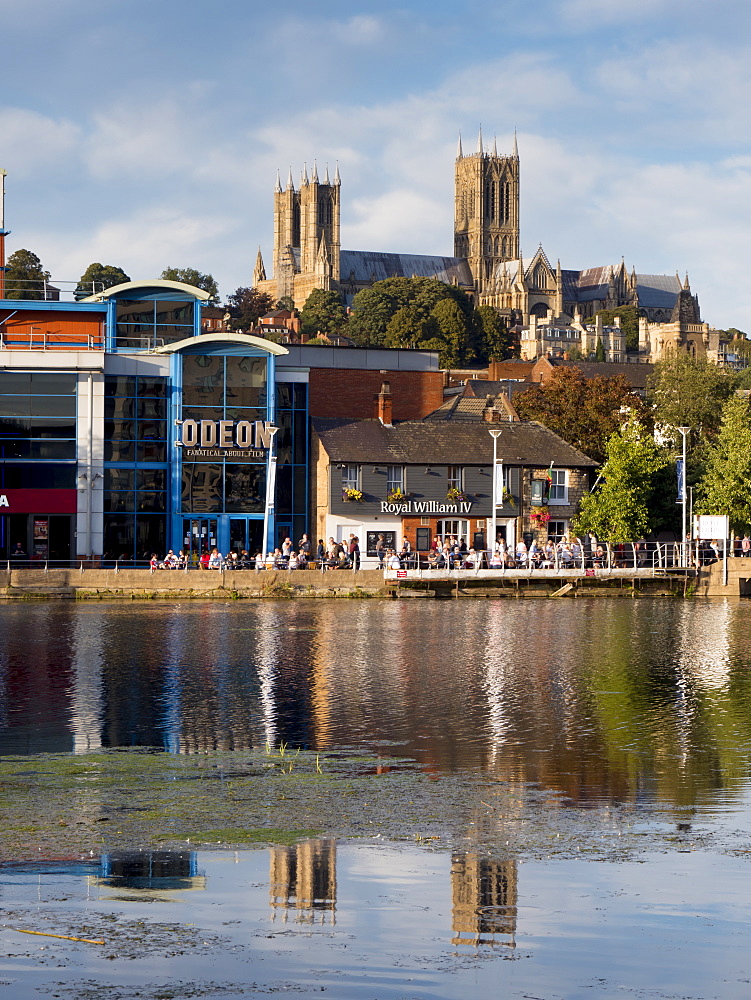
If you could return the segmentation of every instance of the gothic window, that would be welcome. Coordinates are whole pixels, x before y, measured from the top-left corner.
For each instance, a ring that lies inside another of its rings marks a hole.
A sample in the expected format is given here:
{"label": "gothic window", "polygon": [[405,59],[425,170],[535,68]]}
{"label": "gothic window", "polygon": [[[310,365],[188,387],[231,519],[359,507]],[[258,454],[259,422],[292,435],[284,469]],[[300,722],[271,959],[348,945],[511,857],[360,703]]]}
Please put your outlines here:
{"label": "gothic window", "polygon": [[501,224],[506,223],[507,209],[506,203],[507,193],[507,185],[503,182],[500,186],[500,201],[499,220]]}
{"label": "gothic window", "polygon": [[488,181],[485,186],[485,200],[484,213],[486,220],[492,220],[492,184]]}
{"label": "gothic window", "polygon": [[543,289],[547,288],[546,270],[541,263],[536,266],[534,273],[534,284],[536,288]]}
{"label": "gothic window", "polygon": [[507,238],[504,237],[502,243],[502,255],[504,259],[509,259],[508,248],[508,243]]}
{"label": "gothic window", "polygon": [[298,201],[293,205],[292,220],[292,245],[298,247],[300,246],[300,206]]}

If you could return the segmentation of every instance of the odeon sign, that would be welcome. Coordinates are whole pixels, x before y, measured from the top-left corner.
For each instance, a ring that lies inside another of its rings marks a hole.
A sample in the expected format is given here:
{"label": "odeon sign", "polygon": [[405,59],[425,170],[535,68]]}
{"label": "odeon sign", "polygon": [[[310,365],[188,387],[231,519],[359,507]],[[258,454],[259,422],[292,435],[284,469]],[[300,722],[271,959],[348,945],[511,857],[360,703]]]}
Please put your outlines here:
{"label": "odeon sign", "polygon": [[181,428],[179,437],[174,443],[183,450],[183,459],[228,458],[250,460],[265,458],[278,428],[268,422],[241,420],[201,420],[188,419],[174,422]]}

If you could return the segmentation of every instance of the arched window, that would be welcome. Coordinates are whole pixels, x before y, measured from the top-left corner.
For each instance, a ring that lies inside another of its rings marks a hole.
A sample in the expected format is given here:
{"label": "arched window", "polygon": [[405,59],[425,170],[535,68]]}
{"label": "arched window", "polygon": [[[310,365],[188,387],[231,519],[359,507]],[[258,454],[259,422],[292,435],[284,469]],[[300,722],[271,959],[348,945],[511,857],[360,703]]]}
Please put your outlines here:
{"label": "arched window", "polygon": [[535,267],[533,280],[536,288],[543,289],[547,288],[547,275],[546,270],[543,264],[541,262]]}

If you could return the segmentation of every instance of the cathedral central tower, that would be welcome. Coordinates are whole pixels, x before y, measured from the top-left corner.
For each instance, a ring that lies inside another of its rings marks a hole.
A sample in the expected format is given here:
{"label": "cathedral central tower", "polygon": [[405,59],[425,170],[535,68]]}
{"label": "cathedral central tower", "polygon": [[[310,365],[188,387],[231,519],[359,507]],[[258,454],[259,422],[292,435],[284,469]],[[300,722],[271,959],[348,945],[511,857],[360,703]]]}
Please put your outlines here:
{"label": "cathedral central tower", "polygon": [[485,152],[480,130],[476,153],[464,155],[460,139],[455,168],[455,197],[454,256],[467,258],[474,279],[477,292],[481,295],[492,287],[497,265],[506,260],[516,260],[519,256],[519,157],[515,136],[513,152],[510,156],[499,156],[494,140],[492,152]]}

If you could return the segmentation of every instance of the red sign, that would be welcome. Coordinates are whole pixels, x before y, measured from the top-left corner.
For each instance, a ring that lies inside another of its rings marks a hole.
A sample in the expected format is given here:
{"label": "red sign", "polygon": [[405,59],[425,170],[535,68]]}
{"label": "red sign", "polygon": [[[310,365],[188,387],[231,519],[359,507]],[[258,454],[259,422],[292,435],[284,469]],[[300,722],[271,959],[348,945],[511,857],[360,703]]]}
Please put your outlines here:
{"label": "red sign", "polygon": [[396,575],[397,579],[403,578],[407,578],[408,574],[406,570],[397,570]]}
{"label": "red sign", "polygon": [[11,489],[5,490],[0,487],[0,515],[20,513],[33,514],[75,514],[77,510],[77,491],[73,489]]}

